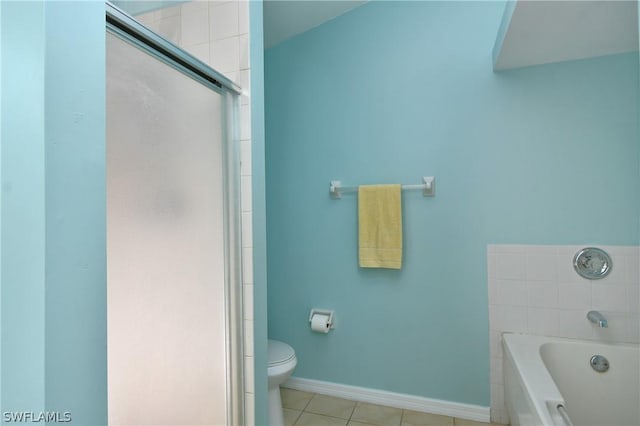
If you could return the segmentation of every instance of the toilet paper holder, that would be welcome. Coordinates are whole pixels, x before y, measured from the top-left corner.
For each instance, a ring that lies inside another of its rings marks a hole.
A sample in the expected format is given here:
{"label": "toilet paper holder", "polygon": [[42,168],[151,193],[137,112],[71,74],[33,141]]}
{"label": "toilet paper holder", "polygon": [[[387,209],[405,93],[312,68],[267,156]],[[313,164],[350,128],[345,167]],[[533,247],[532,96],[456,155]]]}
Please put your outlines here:
{"label": "toilet paper holder", "polygon": [[329,317],[328,322],[330,330],[335,328],[334,321],[334,311],[330,310],[312,308],[309,317],[309,323],[313,322],[312,321],[313,316],[317,314],[322,315],[326,315]]}

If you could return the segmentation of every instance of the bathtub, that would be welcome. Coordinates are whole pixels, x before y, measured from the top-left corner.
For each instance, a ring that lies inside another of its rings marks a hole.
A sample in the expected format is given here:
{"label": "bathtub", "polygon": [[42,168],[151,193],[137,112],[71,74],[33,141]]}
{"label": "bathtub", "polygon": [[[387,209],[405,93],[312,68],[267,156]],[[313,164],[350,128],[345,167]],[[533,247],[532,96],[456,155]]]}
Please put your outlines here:
{"label": "bathtub", "polygon": [[[505,400],[512,425],[577,426],[589,425],[598,426],[640,426],[640,361],[638,344],[615,344],[528,335],[503,334],[503,367],[505,390]],[[593,355],[602,355],[609,360],[609,369],[605,372],[597,372],[592,367],[590,361]]]}

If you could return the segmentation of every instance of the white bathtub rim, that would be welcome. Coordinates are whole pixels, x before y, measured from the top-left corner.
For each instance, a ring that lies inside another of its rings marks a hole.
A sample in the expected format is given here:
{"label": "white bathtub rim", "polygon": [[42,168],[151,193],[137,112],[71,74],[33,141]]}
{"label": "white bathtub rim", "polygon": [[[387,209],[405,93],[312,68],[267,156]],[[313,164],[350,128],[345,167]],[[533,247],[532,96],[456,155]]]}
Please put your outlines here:
{"label": "white bathtub rim", "polygon": [[587,344],[596,346],[617,347],[626,347],[635,349],[639,347],[640,343],[630,342],[625,342],[579,338],[566,337],[550,336],[513,332],[503,332],[501,337],[510,336],[511,341],[530,340],[535,340],[538,344],[559,342],[560,343],[583,344]]}
{"label": "white bathtub rim", "polygon": [[[502,338],[505,357],[514,365],[514,371],[518,379],[525,389],[528,397],[543,425],[559,424],[553,420],[552,414],[549,410],[550,406],[555,407],[559,404],[565,405],[564,399],[543,360],[540,350],[544,344],[556,342],[567,344],[587,344],[591,346],[624,347],[637,349],[639,345],[631,343],[604,342],[589,340],[542,336],[526,334],[503,333]],[[538,372],[538,374],[523,374],[524,370]],[[535,400],[532,395],[538,396]],[[557,416],[558,412],[552,413]]]}
{"label": "white bathtub rim", "polygon": [[[542,425],[555,425],[548,408],[547,401],[553,401],[564,406],[564,399],[543,362],[539,352],[541,345],[550,341],[549,337],[504,333],[503,342],[505,355],[514,366],[514,371],[518,379],[525,389],[528,397],[540,419]],[[526,371],[538,372],[538,374],[525,374]]]}

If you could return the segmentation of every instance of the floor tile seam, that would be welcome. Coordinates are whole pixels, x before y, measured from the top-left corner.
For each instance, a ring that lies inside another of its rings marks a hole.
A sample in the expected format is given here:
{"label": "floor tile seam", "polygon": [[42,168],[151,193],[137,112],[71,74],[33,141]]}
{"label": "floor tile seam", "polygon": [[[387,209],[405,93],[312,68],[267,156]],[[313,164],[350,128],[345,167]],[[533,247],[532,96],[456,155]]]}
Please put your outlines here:
{"label": "floor tile seam", "polygon": [[315,393],[314,392],[307,402],[304,407],[302,411],[303,412],[304,412],[310,403],[313,398],[318,394]]}
{"label": "floor tile seam", "polygon": [[351,413],[347,422],[347,426],[351,421],[351,419],[352,419],[355,412],[356,407],[357,407],[359,402],[358,401],[354,401],[355,403],[351,411]]}
{"label": "floor tile seam", "polygon": [[[325,414],[322,414],[310,412],[305,412],[308,414],[310,414],[322,417],[327,417],[333,419],[339,420],[341,421],[345,421],[346,419],[338,417]],[[348,424],[348,421],[347,422]]]}
{"label": "floor tile seam", "polygon": [[[320,412],[308,411],[306,408],[302,410],[302,412],[310,414],[323,416],[330,417],[336,419],[345,420],[350,421],[351,418],[355,409],[355,405],[354,408],[349,416],[349,418],[347,419],[334,415],[328,414],[324,412]],[[310,400],[308,404],[306,405],[308,406],[311,400]]]}
{"label": "floor tile seam", "polygon": [[299,411],[297,418],[294,420],[293,425],[294,426],[298,424],[298,422],[302,416],[302,414],[305,412],[301,410],[302,411]]}
{"label": "floor tile seam", "polygon": [[[308,401],[303,410],[302,410],[298,419],[299,420],[303,413],[313,414],[314,415],[323,416],[335,419],[342,420],[346,420],[344,419],[336,416],[325,414],[327,413],[317,413],[312,411],[308,411],[307,409],[313,398],[317,395],[322,395],[320,394],[314,393],[310,399]],[[355,409],[355,404],[349,417],[349,419],[346,419],[348,424],[351,419],[352,416]]]}
{"label": "floor tile seam", "polygon": [[[355,409],[357,408],[359,404],[368,404],[360,401],[356,401],[356,405],[355,405],[350,418],[349,423],[352,419],[352,418],[355,413]],[[398,408],[401,412],[400,422],[396,425],[394,426],[401,426],[402,422],[402,418],[404,411],[404,409]],[[376,404],[369,404],[369,405],[381,407],[386,408],[395,408],[393,407],[384,405]],[[372,423],[364,423],[358,420],[353,420],[356,422],[368,425]]]}

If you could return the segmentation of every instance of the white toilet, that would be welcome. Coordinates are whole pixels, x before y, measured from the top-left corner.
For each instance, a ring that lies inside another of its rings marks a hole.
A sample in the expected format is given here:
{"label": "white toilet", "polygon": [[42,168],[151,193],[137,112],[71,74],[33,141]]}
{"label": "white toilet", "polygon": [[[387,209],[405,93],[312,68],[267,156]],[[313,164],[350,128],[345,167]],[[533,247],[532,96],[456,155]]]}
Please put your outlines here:
{"label": "white toilet", "polygon": [[284,426],[283,412],[280,394],[280,385],[286,381],[291,375],[297,364],[297,360],[294,349],[287,344],[283,342],[275,340],[268,340],[268,382],[269,404],[269,426]]}

